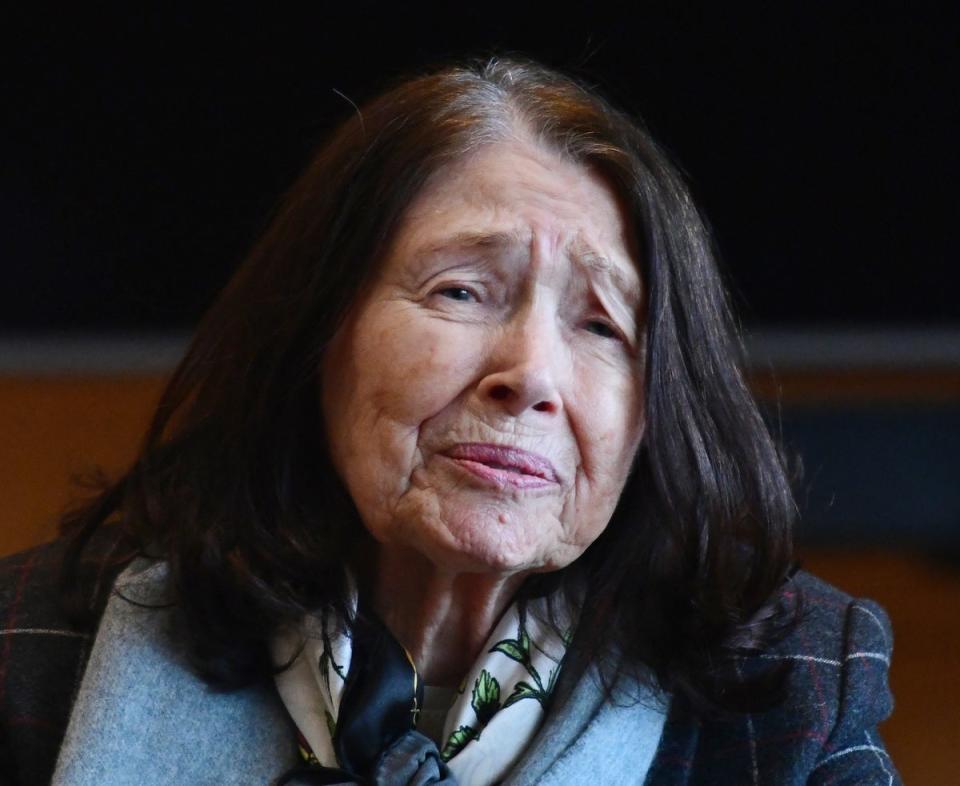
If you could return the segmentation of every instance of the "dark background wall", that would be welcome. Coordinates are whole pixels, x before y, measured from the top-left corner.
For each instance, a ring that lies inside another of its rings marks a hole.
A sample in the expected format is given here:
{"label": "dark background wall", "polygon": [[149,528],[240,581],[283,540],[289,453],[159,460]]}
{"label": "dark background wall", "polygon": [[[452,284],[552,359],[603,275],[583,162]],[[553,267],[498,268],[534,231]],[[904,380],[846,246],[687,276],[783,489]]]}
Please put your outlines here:
{"label": "dark background wall", "polygon": [[[645,119],[685,169],[715,229],[733,294],[749,332],[765,338],[751,358],[755,374],[767,375],[764,404],[788,451],[803,458],[806,478],[797,490],[805,521],[800,535],[810,540],[900,544],[960,550],[960,343],[960,154],[960,3],[854,2],[707,3],[653,2],[560,9],[559,4],[477,3],[440,11],[425,4],[354,2],[315,4],[305,14],[231,6],[117,5],[115,9],[27,4],[0,17],[0,112],[0,371],[166,372],[181,350],[182,340],[266,223],[272,208],[329,128],[354,110],[351,106],[404,72],[455,56],[517,51],[578,74]],[[780,395],[784,373],[805,376],[804,395]],[[70,342],[95,333],[102,343]],[[175,337],[146,343],[144,334]]]}
{"label": "dark background wall", "polygon": [[640,113],[686,169],[716,229],[729,274],[747,325],[960,325],[957,267],[960,163],[957,151],[960,5],[860,2],[711,3],[637,2],[620,8],[513,3],[456,4],[455,10],[357,0],[346,4],[320,3],[300,14],[261,9],[119,5],[115,9],[27,4],[4,12],[0,167],[0,331],[165,329],[191,327],[262,227],[278,196],[299,170],[326,129],[353,110],[340,93],[357,101],[403,71],[454,55],[515,49],[598,82],[614,99]]}

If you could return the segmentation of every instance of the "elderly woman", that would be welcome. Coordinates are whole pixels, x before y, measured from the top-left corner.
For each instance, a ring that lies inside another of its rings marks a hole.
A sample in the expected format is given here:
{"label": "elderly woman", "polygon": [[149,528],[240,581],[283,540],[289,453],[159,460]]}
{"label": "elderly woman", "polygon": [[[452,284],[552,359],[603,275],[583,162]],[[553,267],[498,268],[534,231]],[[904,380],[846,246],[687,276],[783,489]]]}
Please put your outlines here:
{"label": "elderly woman", "polygon": [[[681,179],[643,129],[575,82],[535,64],[498,60],[481,65],[447,68],[402,83],[359,110],[320,150],[248,260],[209,313],[165,393],[141,454],[129,473],[66,523],[73,539],[4,562],[7,631],[3,643],[2,767],[8,783],[109,784],[347,783],[368,784],[889,784],[898,779],[875,729],[891,708],[886,682],[891,633],[882,611],[790,569],[793,504],[782,464],[738,371],[734,333],[705,227]],[[61,596],[73,611],[68,623],[49,588],[62,557]]]}

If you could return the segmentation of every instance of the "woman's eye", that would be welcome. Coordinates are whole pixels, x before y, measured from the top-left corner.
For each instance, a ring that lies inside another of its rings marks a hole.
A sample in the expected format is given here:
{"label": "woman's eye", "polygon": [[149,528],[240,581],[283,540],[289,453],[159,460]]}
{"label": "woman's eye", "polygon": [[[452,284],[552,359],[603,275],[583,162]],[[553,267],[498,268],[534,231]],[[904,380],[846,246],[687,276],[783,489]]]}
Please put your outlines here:
{"label": "woman's eye", "polygon": [[588,331],[600,337],[611,339],[619,339],[619,333],[607,323],[599,320],[589,320],[585,326]]}
{"label": "woman's eye", "polygon": [[463,287],[452,286],[439,289],[436,293],[446,298],[457,301],[465,302],[476,299],[474,295],[470,290]]}

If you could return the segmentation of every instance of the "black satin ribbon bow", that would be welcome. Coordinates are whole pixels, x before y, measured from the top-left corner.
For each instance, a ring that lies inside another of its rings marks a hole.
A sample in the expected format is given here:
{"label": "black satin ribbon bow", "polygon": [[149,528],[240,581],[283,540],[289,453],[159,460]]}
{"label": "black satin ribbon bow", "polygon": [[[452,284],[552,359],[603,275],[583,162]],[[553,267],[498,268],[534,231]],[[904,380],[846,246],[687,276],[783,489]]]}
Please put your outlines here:
{"label": "black satin ribbon bow", "polygon": [[456,786],[456,781],[432,740],[416,731],[417,716],[423,700],[423,688],[409,655],[378,618],[361,605],[352,632],[352,655],[341,701],[333,745],[340,767],[303,766],[289,772],[277,783],[291,786],[311,784],[354,786]]}

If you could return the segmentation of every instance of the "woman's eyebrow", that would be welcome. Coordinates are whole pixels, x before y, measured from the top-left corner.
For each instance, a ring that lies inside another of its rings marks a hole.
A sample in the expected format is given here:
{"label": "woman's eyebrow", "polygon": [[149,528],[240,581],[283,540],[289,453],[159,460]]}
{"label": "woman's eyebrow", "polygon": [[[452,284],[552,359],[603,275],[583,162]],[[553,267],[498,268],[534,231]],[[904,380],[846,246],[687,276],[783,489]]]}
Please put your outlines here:
{"label": "woman's eyebrow", "polygon": [[525,241],[519,232],[499,231],[462,231],[428,244],[418,250],[417,256],[428,256],[448,251],[463,250],[476,248],[491,249],[498,249],[521,244]]}
{"label": "woman's eyebrow", "polygon": [[591,273],[611,282],[615,288],[632,308],[638,307],[642,301],[642,289],[639,276],[627,274],[620,265],[616,264],[606,257],[589,248],[580,248],[571,256],[574,263],[583,267]]}

